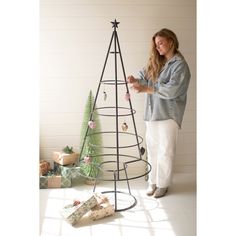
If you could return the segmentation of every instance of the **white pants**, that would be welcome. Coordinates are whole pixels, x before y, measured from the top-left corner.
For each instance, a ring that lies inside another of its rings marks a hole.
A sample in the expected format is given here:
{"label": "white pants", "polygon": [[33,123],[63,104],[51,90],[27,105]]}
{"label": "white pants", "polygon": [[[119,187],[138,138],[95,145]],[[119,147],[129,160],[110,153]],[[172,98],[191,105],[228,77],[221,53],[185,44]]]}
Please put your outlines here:
{"label": "white pants", "polygon": [[146,122],[146,142],[147,148],[148,162],[151,164],[152,168],[151,172],[149,174],[149,181],[148,179],[149,184],[156,184],[157,187],[164,188],[169,187],[171,183],[173,175],[173,163],[176,152],[176,147],[179,127],[175,121],[171,119],[166,120]]}

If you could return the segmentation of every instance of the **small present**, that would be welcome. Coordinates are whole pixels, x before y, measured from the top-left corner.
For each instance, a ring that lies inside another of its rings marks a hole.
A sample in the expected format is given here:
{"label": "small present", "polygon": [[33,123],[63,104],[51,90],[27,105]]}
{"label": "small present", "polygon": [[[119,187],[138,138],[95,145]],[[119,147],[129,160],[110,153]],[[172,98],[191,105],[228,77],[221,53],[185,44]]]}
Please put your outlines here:
{"label": "small present", "polygon": [[53,158],[52,156],[53,161],[60,164],[61,165],[65,165],[74,164],[77,160],[79,156],[79,154],[74,152],[69,154],[64,152],[55,152],[57,151],[53,152]]}
{"label": "small present", "polygon": [[98,205],[100,205],[109,201],[107,197],[108,196],[103,195],[105,194],[99,193],[94,193],[95,198],[97,199]]}
{"label": "small present", "polygon": [[40,176],[40,189],[44,189],[48,188],[48,178],[45,176]]}
{"label": "small present", "polygon": [[96,220],[101,219],[108,216],[113,215],[115,213],[114,206],[109,203],[109,201],[106,202],[96,206],[89,211],[88,216],[90,218],[93,220]]}
{"label": "small present", "polygon": [[65,177],[71,177],[71,169],[73,166],[72,164],[65,166],[61,165],[56,162],[54,162],[54,172],[55,172]]}
{"label": "small present", "polygon": [[61,188],[67,188],[72,186],[72,182],[71,178],[67,178],[62,176],[61,179]]}
{"label": "small present", "polygon": [[57,175],[53,176],[48,176],[48,188],[60,188],[61,186],[61,177],[63,176]]}
{"label": "small present", "polygon": [[[62,209],[61,214],[66,221],[73,226],[78,223],[78,222],[91,208],[95,207],[98,203],[96,197],[93,195],[85,201],[84,202],[76,201],[72,204],[67,205]],[[77,204],[78,203],[80,204]]]}
{"label": "small present", "polygon": [[39,175],[41,176],[46,174],[51,170],[50,163],[48,161],[44,160],[40,160],[39,167]]}
{"label": "small present", "polygon": [[50,173],[49,175],[45,176],[40,176],[40,189],[51,188],[64,188],[71,187],[72,183],[71,178],[67,178],[63,176],[56,174]]}
{"label": "small present", "polygon": [[74,178],[72,179],[80,177],[79,171],[80,167],[77,167],[71,164],[69,165],[63,166],[55,162],[54,163],[54,171],[67,178]]}

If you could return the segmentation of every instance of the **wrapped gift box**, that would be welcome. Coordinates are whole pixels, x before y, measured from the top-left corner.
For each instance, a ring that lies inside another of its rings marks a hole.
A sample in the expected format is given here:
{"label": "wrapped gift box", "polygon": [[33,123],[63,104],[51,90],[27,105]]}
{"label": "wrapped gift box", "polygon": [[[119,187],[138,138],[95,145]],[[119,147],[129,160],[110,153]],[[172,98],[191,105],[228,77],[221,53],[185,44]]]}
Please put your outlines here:
{"label": "wrapped gift box", "polygon": [[78,205],[71,204],[67,205],[62,209],[61,214],[66,221],[73,226],[78,223],[78,222],[91,208],[95,207],[98,203],[96,197],[93,195],[85,201],[81,203]]}
{"label": "wrapped gift box", "polygon": [[57,151],[53,152],[53,158],[52,158],[54,162],[59,163],[61,165],[65,165],[74,164],[77,160],[79,158],[79,154],[77,153],[73,153],[69,154],[62,152],[55,152]]}
{"label": "wrapped gift box", "polygon": [[108,201],[106,202],[96,206],[90,210],[88,214],[89,218],[91,218],[93,220],[97,220],[114,214],[115,212],[113,204],[112,206]]}
{"label": "wrapped gift box", "polygon": [[67,178],[72,178],[72,179],[80,177],[79,170],[80,167],[77,167],[72,164],[64,166],[59,164],[55,162],[54,163],[54,171]]}
{"label": "wrapped gift box", "polygon": [[71,187],[72,183],[71,178],[67,178],[60,175],[50,175],[46,176],[40,176],[40,189],[51,188],[66,188]]}
{"label": "wrapped gift box", "polygon": [[40,176],[40,189],[44,189],[48,188],[48,178],[45,176]]}
{"label": "wrapped gift box", "polygon": [[58,175],[54,175],[56,176],[49,176],[48,179],[48,188],[60,188],[61,186],[61,180],[62,176]]}
{"label": "wrapped gift box", "polygon": [[58,173],[63,176],[65,177],[69,177],[67,178],[71,177],[71,168],[73,168],[73,165],[72,164],[65,166],[62,165],[57,163],[58,162],[54,162],[54,172]]}

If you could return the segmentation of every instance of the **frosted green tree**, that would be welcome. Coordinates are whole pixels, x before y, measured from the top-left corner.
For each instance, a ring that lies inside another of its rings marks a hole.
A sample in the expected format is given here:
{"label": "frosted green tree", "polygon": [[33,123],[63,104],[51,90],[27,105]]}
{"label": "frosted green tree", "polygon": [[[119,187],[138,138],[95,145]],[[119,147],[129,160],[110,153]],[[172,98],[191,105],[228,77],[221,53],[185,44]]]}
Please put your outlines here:
{"label": "frosted green tree", "polygon": [[[91,177],[96,177],[98,169],[99,168],[95,167],[101,163],[101,159],[99,155],[102,153],[101,148],[97,148],[102,146],[102,137],[100,133],[99,132],[101,131],[101,127],[99,117],[95,109],[93,112],[93,110],[94,98],[91,90],[90,90],[85,107],[84,112],[83,120],[81,128],[80,137],[80,159],[85,161],[83,163],[82,161],[80,166],[82,171],[86,176]],[[96,124],[95,128],[88,128],[88,124],[90,120],[91,112],[92,114],[92,119],[95,124]],[[81,150],[83,145],[84,142],[84,145],[83,150]],[[86,133],[87,129],[88,129],[88,132],[86,136]],[[99,134],[94,134],[94,133],[98,133]]]}

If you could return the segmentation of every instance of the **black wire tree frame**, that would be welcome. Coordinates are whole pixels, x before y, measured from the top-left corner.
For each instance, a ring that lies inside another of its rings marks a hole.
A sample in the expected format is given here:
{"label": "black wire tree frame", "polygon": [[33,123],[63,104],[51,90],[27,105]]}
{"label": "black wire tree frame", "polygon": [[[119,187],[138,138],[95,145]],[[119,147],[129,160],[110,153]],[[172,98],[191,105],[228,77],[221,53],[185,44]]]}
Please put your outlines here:
{"label": "black wire tree frame", "polygon": [[[128,99],[129,104],[129,108],[123,107],[118,106],[118,85],[126,85],[126,91],[129,95],[129,89],[127,83],[124,65],[122,57],[121,50],[118,37],[117,30],[119,22],[115,19],[112,23],[112,28],[114,28],[111,38],[106,56],[105,61],[95,97],[93,106],[92,111],[90,115],[90,121],[94,120],[93,119],[93,113],[96,111],[98,115],[105,116],[110,116],[115,117],[116,123],[115,121],[116,130],[114,131],[90,133],[90,129],[89,125],[88,125],[82,146],[81,153],[82,153],[86,140],[89,135],[108,134],[115,134],[116,138],[116,146],[108,146],[98,147],[90,142],[90,145],[96,148],[102,148],[115,149],[117,153],[113,154],[102,154],[96,156],[114,156],[114,160],[108,161],[103,161],[95,167],[98,169],[96,178],[94,176],[95,182],[93,190],[95,193],[96,185],[98,180],[110,181],[114,181],[114,190],[108,191],[104,191],[101,193],[114,193],[114,203],[115,211],[123,211],[129,209],[133,207],[137,204],[137,200],[131,193],[129,182],[129,180],[133,179],[140,178],[147,175],[151,170],[151,165],[145,160],[141,158],[144,153],[145,149],[139,145],[143,142],[143,138],[137,134],[137,131],[134,116],[136,112],[132,107],[131,99]],[[96,108],[96,104],[101,84],[107,84],[115,86],[115,107],[100,107]],[[103,77],[109,55],[110,53],[114,54],[115,64],[115,80],[103,80]],[[118,118],[121,116],[130,116],[131,114],[133,123],[134,129],[134,133],[123,132],[119,131],[119,122]],[[129,177],[127,173],[127,168],[129,164],[140,161],[145,162],[146,166],[145,172],[139,175]],[[136,142],[134,145],[130,145],[120,146],[119,141],[119,134],[132,135],[136,136]],[[132,198],[132,203],[128,203],[128,207],[124,207],[122,208],[118,207],[118,194],[126,194]],[[136,157],[128,155],[120,154],[120,149],[123,148],[135,147],[137,145],[139,157]],[[99,172],[103,172],[103,166],[110,163],[114,163],[116,167],[105,171],[112,173],[112,178],[108,179],[99,176]],[[122,68],[123,72],[124,80],[118,80],[117,75],[117,54],[119,54]],[[128,193],[123,192],[117,190],[117,181],[127,181]],[[108,109],[115,109],[115,114],[110,114],[101,112]],[[132,159],[130,161],[120,162],[120,157],[124,157]],[[111,46],[114,39],[114,51],[111,51]],[[119,113],[119,109],[125,111],[125,114]],[[124,173],[123,177],[121,177],[120,172]]]}

